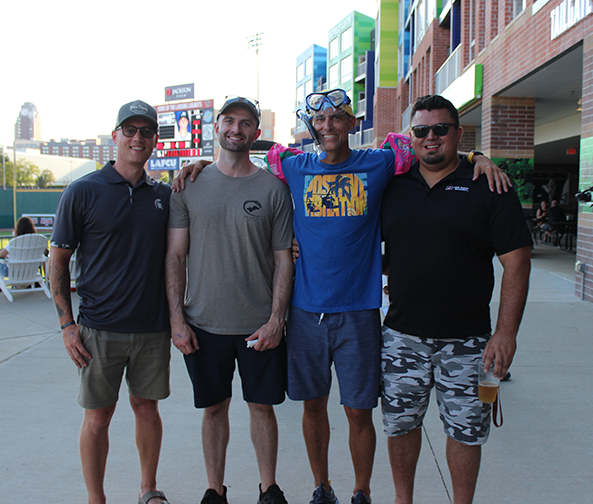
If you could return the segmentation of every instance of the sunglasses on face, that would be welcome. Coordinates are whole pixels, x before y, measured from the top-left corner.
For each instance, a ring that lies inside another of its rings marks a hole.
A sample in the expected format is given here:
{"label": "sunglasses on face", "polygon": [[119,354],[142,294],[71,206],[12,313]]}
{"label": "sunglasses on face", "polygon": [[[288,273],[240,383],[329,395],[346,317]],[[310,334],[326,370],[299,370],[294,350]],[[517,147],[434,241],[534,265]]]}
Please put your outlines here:
{"label": "sunglasses on face", "polygon": [[151,127],[143,127],[137,128],[139,127],[128,125],[130,126],[121,126],[115,130],[121,130],[123,135],[126,137],[131,138],[135,136],[139,129],[141,136],[148,139],[153,137],[156,133],[156,129]]}
{"label": "sunglasses on face", "polygon": [[446,136],[449,132],[449,127],[456,127],[456,125],[451,123],[438,123],[431,126],[426,125],[422,125],[412,126],[411,128],[416,138],[424,138],[428,136],[430,130],[432,130],[437,137]]}

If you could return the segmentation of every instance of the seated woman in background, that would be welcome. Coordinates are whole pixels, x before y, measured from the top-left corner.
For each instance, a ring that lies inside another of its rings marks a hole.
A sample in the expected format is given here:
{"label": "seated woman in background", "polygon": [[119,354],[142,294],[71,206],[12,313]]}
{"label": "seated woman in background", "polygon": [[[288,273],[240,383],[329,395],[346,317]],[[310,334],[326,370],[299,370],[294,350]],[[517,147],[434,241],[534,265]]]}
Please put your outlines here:
{"label": "seated woman in background", "polygon": [[[25,234],[34,234],[37,232],[32,220],[28,217],[23,216],[18,219],[16,227],[14,233],[14,238]],[[9,255],[9,243],[4,248],[0,250],[0,258],[7,258]],[[0,274],[4,276],[8,276],[8,265],[4,264],[0,264]]]}

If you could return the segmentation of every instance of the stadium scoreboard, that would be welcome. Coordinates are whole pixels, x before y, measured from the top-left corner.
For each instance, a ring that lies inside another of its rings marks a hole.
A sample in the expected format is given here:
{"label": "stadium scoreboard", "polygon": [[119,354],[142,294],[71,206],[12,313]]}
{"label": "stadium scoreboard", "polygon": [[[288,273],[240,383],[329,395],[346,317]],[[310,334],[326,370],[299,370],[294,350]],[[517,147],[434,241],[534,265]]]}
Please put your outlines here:
{"label": "stadium scoreboard", "polygon": [[196,101],[156,106],[159,126],[159,137],[156,147],[156,154],[149,161],[149,170],[176,170],[191,162],[201,159],[213,160],[214,152],[214,119],[213,100]]}

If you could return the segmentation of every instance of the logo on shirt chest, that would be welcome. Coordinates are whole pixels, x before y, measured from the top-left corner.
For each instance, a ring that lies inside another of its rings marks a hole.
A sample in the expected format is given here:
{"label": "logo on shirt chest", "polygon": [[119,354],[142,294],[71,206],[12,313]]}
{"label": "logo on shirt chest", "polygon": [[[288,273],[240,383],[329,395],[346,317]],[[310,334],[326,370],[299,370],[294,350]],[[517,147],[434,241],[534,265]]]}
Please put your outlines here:
{"label": "logo on shirt chest", "polygon": [[445,186],[445,191],[454,191],[465,192],[469,192],[469,187],[448,185],[450,186]]}
{"label": "logo on shirt chest", "polygon": [[243,209],[249,216],[254,217],[258,217],[260,216],[260,212],[262,208],[262,204],[259,201],[255,200],[246,200],[243,205]]}

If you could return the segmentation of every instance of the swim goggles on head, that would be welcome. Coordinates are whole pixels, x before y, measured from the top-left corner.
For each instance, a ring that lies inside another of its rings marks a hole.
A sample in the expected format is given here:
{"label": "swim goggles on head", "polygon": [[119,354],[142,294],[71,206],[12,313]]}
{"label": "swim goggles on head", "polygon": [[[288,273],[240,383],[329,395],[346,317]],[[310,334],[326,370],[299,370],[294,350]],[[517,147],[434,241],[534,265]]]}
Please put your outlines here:
{"label": "swim goggles on head", "polygon": [[343,89],[336,89],[325,92],[316,92],[309,94],[306,98],[307,109],[310,111],[319,111],[327,106],[335,108],[342,108],[352,116],[352,110],[350,106],[351,100]]}

